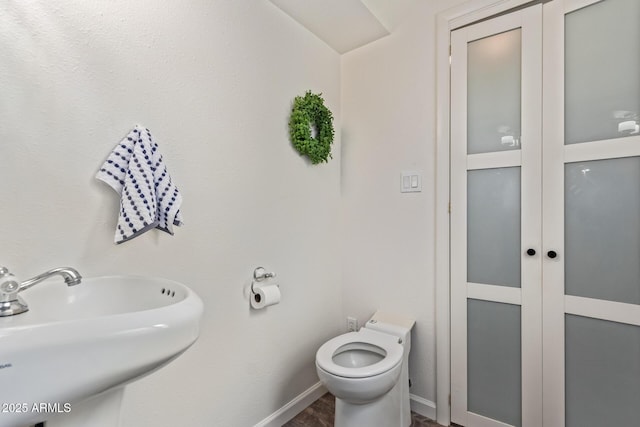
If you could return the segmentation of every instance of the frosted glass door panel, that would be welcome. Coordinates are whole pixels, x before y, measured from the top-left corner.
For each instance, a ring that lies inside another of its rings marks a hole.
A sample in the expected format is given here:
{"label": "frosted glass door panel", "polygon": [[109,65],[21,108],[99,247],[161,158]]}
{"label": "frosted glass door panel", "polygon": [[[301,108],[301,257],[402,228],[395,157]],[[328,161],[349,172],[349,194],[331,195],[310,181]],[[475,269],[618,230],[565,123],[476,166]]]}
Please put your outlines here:
{"label": "frosted glass door panel", "polygon": [[640,304],[640,193],[638,189],[640,182],[640,157],[627,158],[571,163],[565,165],[565,294],[627,303]]}
{"label": "frosted glass door panel", "polygon": [[479,300],[469,299],[467,307],[468,339],[468,411],[516,426],[521,426],[521,315],[519,306]]}
{"label": "frosted glass door panel", "polygon": [[603,1],[567,14],[565,18],[565,143],[569,144],[623,137],[635,131],[633,122],[640,123],[638,115],[640,109],[640,0],[605,0]]}
{"label": "frosted glass door panel", "polygon": [[467,148],[469,154],[519,149],[521,122],[521,29],[516,29],[468,43],[467,55]]}
{"label": "frosted glass door panel", "polygon": [[516,287],[520,287],[521,279],[521,255],[520,210],[521,202],[520,189],[520,167],[511,167],[469,171],[467,177],[467,278],[468,282]]}
{"label": "frosted glass door panel", "polygon": [[566,315],[565,333],[566,337],[566,427],[605,426],[637,426],[640,421],[640,348],[640,328],[635,326],[578,316]]}

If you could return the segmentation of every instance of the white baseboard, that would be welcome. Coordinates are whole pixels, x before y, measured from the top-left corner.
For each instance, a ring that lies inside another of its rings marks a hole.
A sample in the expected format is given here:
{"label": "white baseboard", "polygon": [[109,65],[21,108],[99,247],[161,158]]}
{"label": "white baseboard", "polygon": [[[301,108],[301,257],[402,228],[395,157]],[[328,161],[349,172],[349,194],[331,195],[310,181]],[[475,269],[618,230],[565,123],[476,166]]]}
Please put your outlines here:
{"label": "white baseboard", "polygon": [[[284,424],[292,419],[298,414],[322,396],[327,392],[326,388],[319,382],[318,382],[279,409],[258,423],[253,427],[280,427]],[[436,421],[436,407],[434,402],[428,400],[410,393],[410,406],[412,411]]]}
{"label": "white baseboard", "polygon": [[410,394],[410,406],[412,411],[416,413],[431,419],[432,420],[436,420],[436,406],[434,402],[428,400],[418,396]]}
{"label": "white baseboard", "polygon": [[309,406],[327,392],[326,388],[319,382],[318,382],[309,388],[263,420],[257,423],[254,427],[280,427],[284,424],[292,419],[299,413]]}

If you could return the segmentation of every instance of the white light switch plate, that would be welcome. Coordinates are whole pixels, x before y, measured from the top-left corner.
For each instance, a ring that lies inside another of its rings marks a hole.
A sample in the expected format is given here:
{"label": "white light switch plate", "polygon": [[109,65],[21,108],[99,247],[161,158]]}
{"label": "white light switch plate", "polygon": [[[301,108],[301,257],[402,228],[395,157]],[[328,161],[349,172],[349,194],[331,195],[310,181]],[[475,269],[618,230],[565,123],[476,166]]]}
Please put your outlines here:
{"label": "white light switch plate", "polygon": [[421,192],[422,188],[422,178],[420,173],[415,171],[402,171],[401,174],[401,189],[400,191],[404,193],[409,192]]}

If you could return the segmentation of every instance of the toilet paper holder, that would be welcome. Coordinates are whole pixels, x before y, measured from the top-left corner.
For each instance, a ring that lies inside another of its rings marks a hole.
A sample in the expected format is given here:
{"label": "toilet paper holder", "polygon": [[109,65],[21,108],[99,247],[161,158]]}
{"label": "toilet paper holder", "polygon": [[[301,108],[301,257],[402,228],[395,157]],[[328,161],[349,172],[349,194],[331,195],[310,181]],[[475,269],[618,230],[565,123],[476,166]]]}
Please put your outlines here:
{"label": "toilet paper holder", "polygon": [[257,267],[254,271],[253,276],[256,281],[261,281],[270,278],[276,277],[276,273],[274,272],[268,272],[262,267]]}
{"label": "toilet paper holder", "polygon": [[251,294],[255,294],[254,290],[254,286],[255,282],[260,282],[267,279],[276,277],[276,273],[274,272],[267,272],[265,268],[263,267],[256,267],[253,273],[253,277],[254,279],[251,284]]}

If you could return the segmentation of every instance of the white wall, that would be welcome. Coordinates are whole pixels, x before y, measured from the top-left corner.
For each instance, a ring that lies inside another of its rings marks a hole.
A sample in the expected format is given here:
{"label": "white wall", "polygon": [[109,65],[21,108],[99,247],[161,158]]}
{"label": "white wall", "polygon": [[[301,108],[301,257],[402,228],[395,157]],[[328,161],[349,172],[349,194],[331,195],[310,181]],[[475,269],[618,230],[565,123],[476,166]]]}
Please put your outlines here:
{"label": "white wall", "polygon": [[[355,315],[362,323],[378,308],[401,313],[416,319],[410,361],[411,393],[432,403],[436,401],[434,270],[436,145],[435,140],[436,108],[436,17],[438,12],[464,2],[460,0],[416,1],[405,21],[388,37],[342,56],[342,184],[344,236],[342,272],[344,315]],[[400,171],[415,171],[422,172],[422,193],[400,193]]]}
{"label": "white wall", "polygon": [[[195,346],[169,366],[131,386],[125,396],[123,426],[248,426],[260,421],[316,382],[314,355],[320,344],[343,329],[340,279],[340,132],[337,136],[331,163],[312,167],[290,147],[287,124],[292,98],[308,89],[322,93],[340,128],[340,57],[269,2],[250,0],[130,1],[34,0],[0,3],[0,196],[2,207],[0,263],[25,278],[55,266],[71,265],[87,277],[114,273],[151,275],[180,280],[193,288],[206,303],[201,336]],[[139,121],[154,133],[170,172],[184,196],[183,213],[185,224],[172,237],[155,230],[122,245],[112,244],[118,207],[116,194],[93,176],[115,144]],[[277,271],[283,295],[282,303],[263,312],[251,312],[244,288],[258,265]]]}

